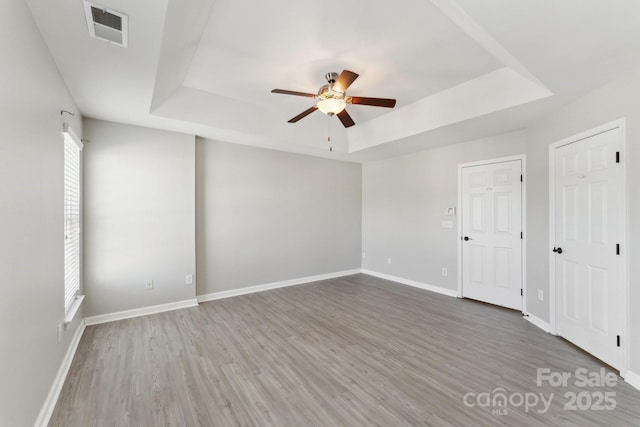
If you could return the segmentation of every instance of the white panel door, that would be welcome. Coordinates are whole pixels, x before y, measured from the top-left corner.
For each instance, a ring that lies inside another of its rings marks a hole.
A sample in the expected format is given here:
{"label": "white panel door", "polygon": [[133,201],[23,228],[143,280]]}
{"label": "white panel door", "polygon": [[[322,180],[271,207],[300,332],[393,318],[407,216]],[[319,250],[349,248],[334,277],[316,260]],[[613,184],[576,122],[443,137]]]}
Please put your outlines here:
{"label": "white panel door", "polygon": [[622,210],[622,168],[616,161],[616,152],[620,150],[621,134],[619,129],[614,129],[555,149],[555,239],[554,243],[556,332],[615,368],[621,367],[622,355],[617,343],[617,336],[622,332],[622,260],[618,254],[624,216]]}
{"label": "white panel door", "polygon": [[522,186],[521,179],[522,167],[521,160],[509,161],[475,166],[463,167],[461,176],[462,182],[462,293],[463,297],[474,299],[519,310],[522,310]]}

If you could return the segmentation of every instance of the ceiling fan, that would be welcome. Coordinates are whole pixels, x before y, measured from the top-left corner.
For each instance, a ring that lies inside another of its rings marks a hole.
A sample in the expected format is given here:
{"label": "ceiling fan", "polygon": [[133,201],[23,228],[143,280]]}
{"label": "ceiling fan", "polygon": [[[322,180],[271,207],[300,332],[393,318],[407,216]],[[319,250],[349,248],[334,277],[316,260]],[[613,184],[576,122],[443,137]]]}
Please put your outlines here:
{"label": "ceiling fan", "polygon": [[396,99],[347,96],[346,92],[350,85],[358,78],[358,74],[348,70],[343,70],[340,75],[334,72],[327,73],[325,77],[328,83],[320,88],[316,94],[279,89],[272,89],[272,93],[300,96],[314,98],[318,100],[316,104],[288,121],[290,123],[294,123],[305,117],[318,109],[329,116],[337,115],[344,127],[347,128],[353,126],[355,123],[344,107],[348,104],[356,104],[390,108],[394,107],[396,103]]}

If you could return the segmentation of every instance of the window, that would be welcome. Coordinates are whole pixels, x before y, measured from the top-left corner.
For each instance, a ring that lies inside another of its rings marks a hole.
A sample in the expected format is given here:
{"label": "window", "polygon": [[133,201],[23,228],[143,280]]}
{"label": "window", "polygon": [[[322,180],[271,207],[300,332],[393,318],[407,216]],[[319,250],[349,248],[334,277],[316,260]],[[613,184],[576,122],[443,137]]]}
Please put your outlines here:
{"label": "window", "polygon": [[79,139],[73,132],[69,126],[65,124],[64,129],[64,270],[65,296],[65,312],[69,312],[79,293],[80,283],[80,242],[81,224],[80,220],[81,190],[80,180],[81,172],[81,156],[82,144]]}

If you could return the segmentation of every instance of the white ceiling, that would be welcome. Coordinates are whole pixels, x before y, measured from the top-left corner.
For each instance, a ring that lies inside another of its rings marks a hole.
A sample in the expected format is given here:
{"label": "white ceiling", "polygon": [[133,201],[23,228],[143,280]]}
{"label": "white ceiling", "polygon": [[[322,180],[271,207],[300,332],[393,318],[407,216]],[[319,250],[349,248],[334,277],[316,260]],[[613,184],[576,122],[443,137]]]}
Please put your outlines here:
{"label": "white ceiling", "polygon": [[[129,48],[122,48],[89,37],[81,0],[27,0],[37,23],[83,116],[189,133],[213,139],[354,161],[365,161],[519,129],[556,108],[613,79],[640,61],[640,3],[636,0],[405,0],[401,2],[344,0],[333,5],[312,0],[235,1],[231,0],[93,0],[102,5],[129,15]],[[269,93],[273,87],[314,93],[325,82],[324,73],[349,69],[361,75],[349,89],[349,95],[397,98],[395,110],[358,105],[346,107],[357,125],[345,130],[335,116],[330,118],[318,111],[292,125],[286,121],[311,106],[313,99]],[[331,135],[335,151],[328,152],[327,135]]]}

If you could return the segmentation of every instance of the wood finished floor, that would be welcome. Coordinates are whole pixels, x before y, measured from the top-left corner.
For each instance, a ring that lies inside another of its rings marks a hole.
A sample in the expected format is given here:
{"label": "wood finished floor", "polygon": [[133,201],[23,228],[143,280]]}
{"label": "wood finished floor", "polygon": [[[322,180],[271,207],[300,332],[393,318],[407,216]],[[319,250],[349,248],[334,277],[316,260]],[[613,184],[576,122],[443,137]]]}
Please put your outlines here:
{"label": "wood finished floor", "polygon": [[[640,426],[640,393],[620,379],[614,388],[578,388],[570,379],[568,387],[536,386],[536,368],[548,368],[555,372],[574,372],[580,366],[592,372],[607,367],[560,338],[544,333],[515,312],[476,302],[446,297],[364,275],[352,276],[209,302],[187,309],[87,327],[49,425],[54,426],[400,426]],[[492,415],[492,408],[466,406],[462,401],[466,393],[492,392],[500,386],[510,394],[554,394],[549,411],[541,414],[542,403],[526,412],[522,407],[507,406],[507,415]],[[616,409],[611,411],[564,410],[566,392],[615,392]]]}

